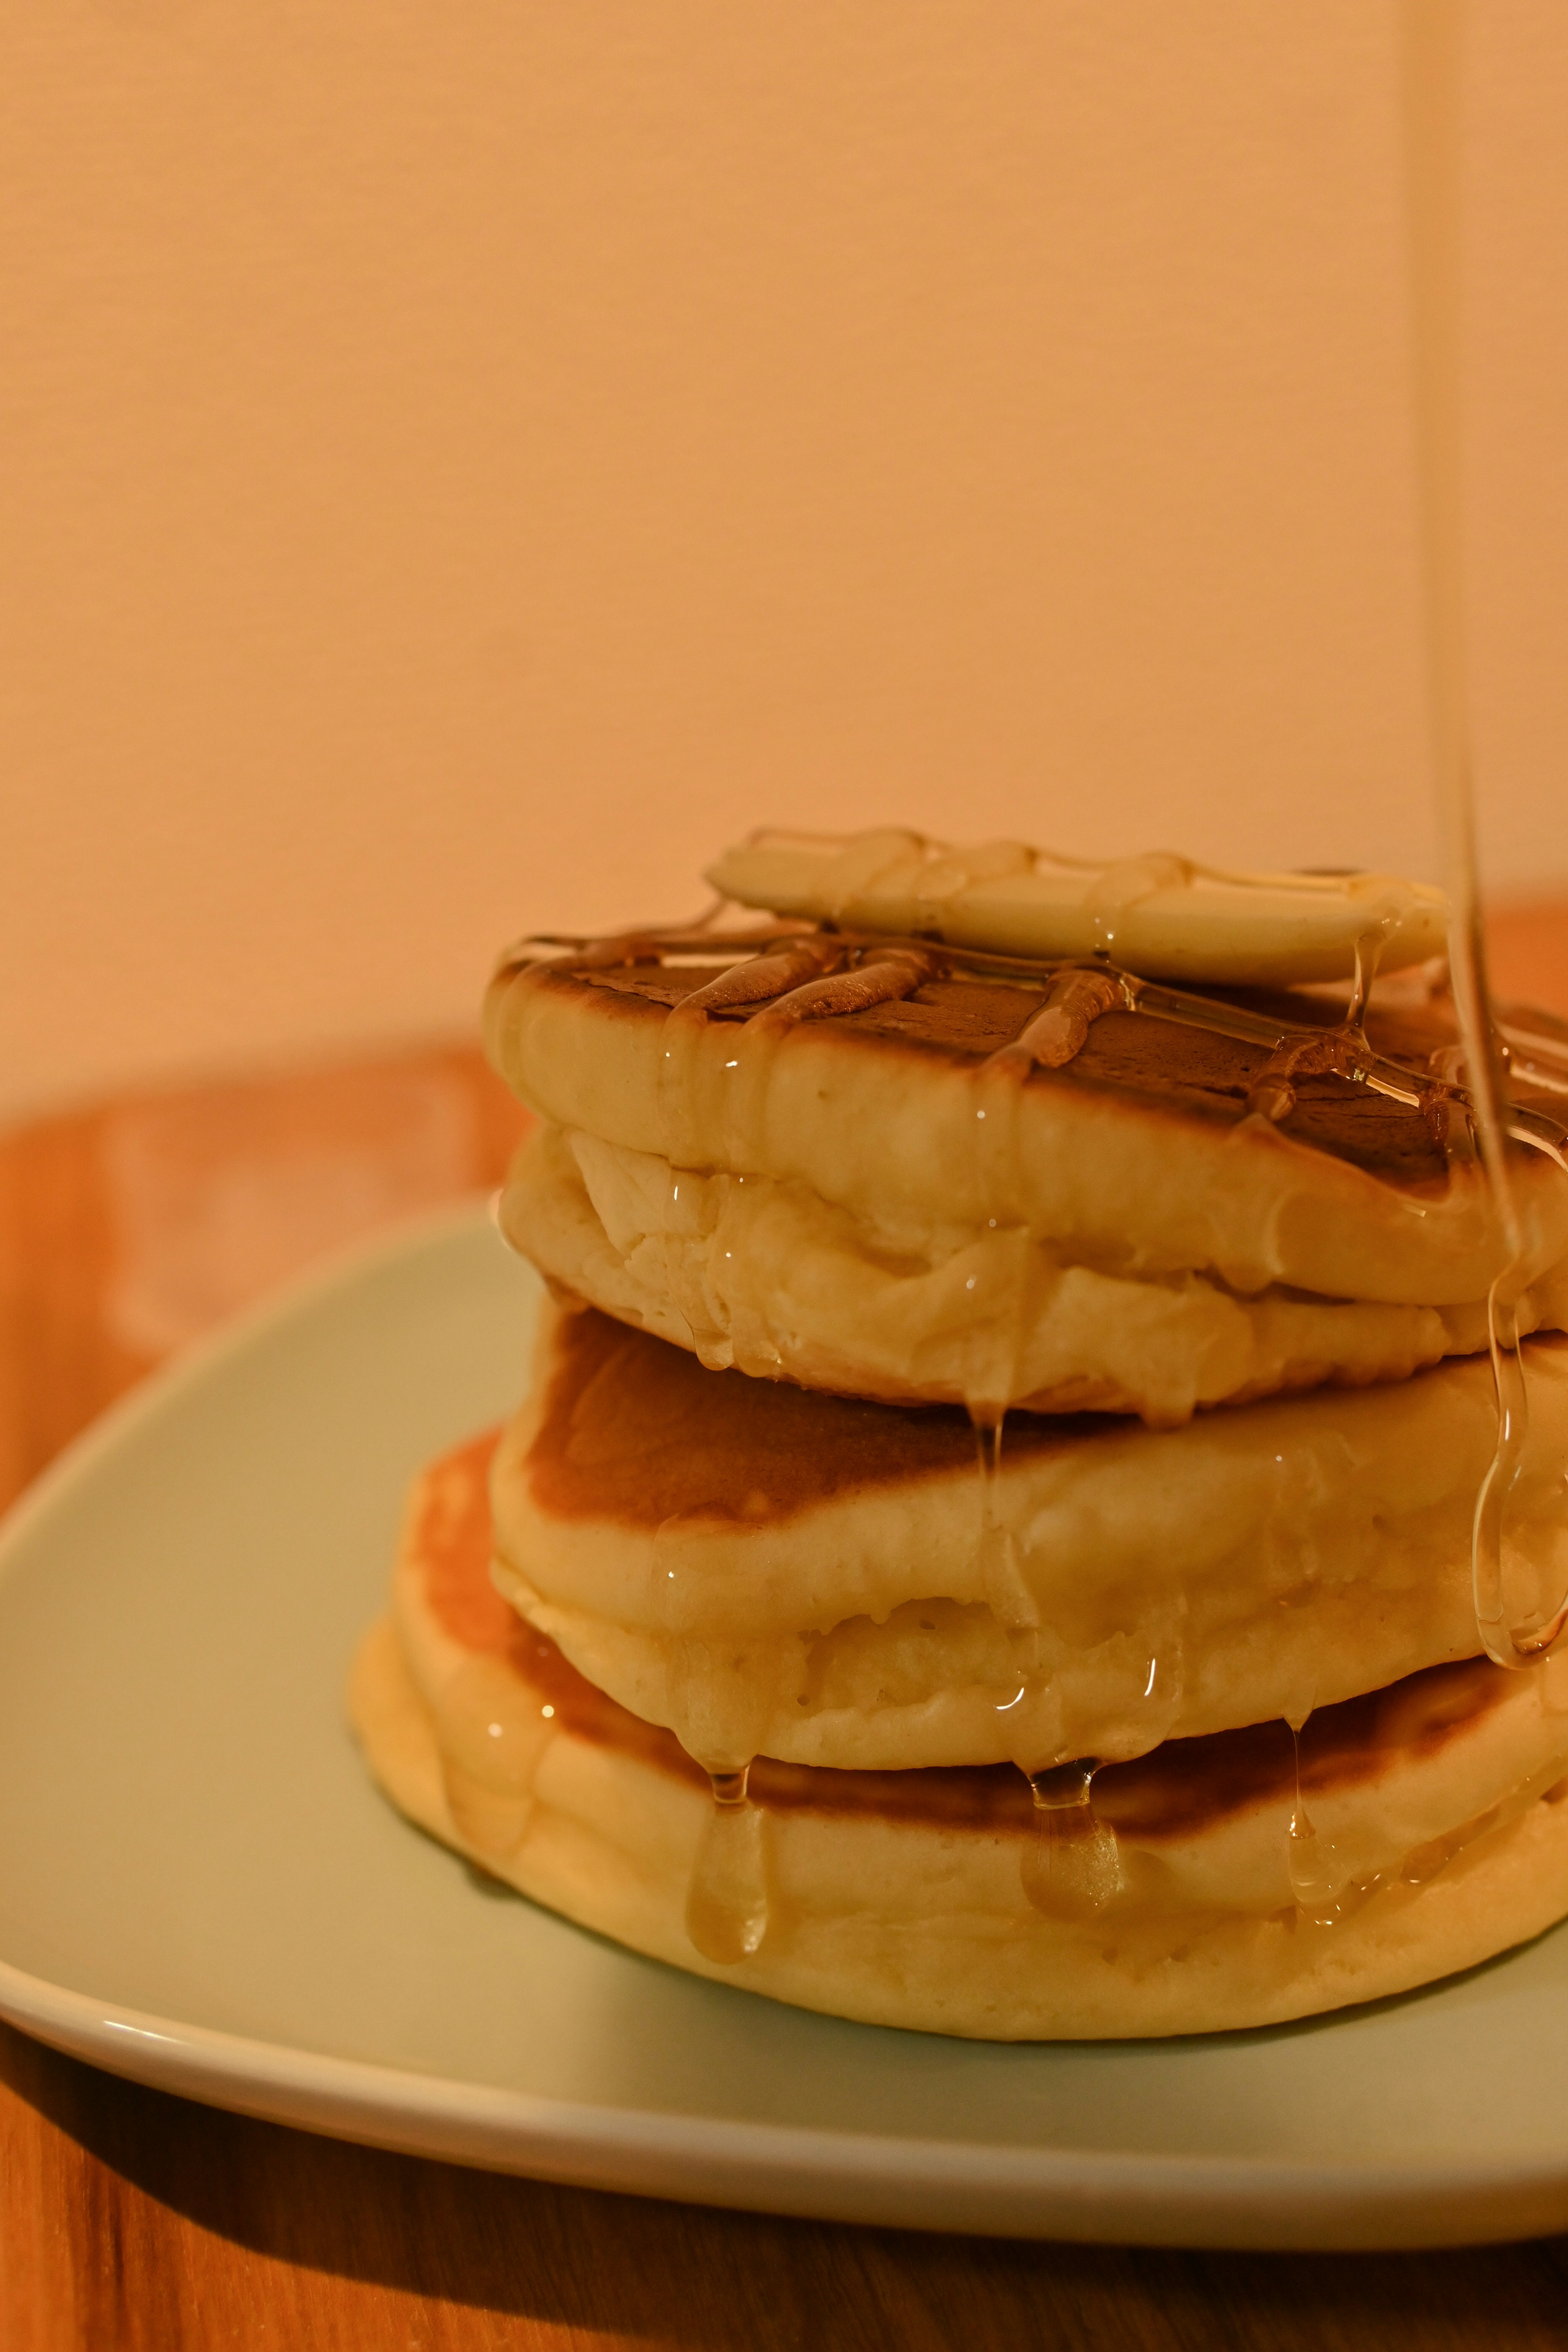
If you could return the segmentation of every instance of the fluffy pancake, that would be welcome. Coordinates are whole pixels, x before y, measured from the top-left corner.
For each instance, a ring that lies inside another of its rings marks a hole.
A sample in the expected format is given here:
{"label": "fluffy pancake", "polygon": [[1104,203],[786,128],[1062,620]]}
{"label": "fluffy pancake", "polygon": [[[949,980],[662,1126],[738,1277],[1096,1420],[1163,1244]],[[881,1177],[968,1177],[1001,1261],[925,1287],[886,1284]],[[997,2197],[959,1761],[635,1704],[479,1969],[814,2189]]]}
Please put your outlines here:
{"label": "fluffy pancake", "polygon": [[1521,1675],[1471,1660],[1314,1716],[1301,1738],[1300,1802],[1290,1738],[1281,1724],[1179,1742],[1097,1777],[1091,1807],[1043,1812],[1011,1769],[864,1773],[760,1764],[748,1805],[721,1811],[679,1744],[594,1689],[489,1587],[485,1480],[491,1442],[483,1439],[433,1465],[413,1493],[395,1580],[393,1616],[372,1633],[355,1666],[350,1710],[375,1774],[405,1812],[521,1891],[656,1958],[805,2005],[879,2022],[1001,2039],[1170,2033],[1273,2021],[1402,1990],[1505,1948],[1568,1912],[1568,1808],[1558,1801],[1568,1746],[1568,1672],[1558,1660]]}
{"label": "fluffy pancake", "polygon": [[[1454,1046],[1447,1012],[1423,1001],[1368,1013],[1366,1062],[1332,1006],[1308,994],[1205,999],[1119,978],[773,927],[742,942],[672,934],[506,961],[487,999],[487,1039],[494,1066],[546,1122],[502,1198],[504,1230],[557,1284],[722,1366],[888,1401],[1129,1411],[1171,1424],[1202,1406],[1328,1381],[1384,1380],[1484,1343],[1484,1301],[1504,1255],[1489,1199],[1466,1142],[1463,1110],[1431,1076]],[[1568,1183],[1548,1152],[1520,1148],[1517,1178],[1531,1282],[1524,1328],[1568,1323]],[[1555,1096],[1524,1087],[1520,1118],[1549,1142]]]}
{"label": "fluffy pancake", "polygon": [[[1277,1285],[1250,1298],[1196,1271],[1152,1281],[1073,1264],[1021,1228],[944,1237],[910,1247],[909,1235],[875,1229],[802,1186],[758,1177],[673,1169],[667,1160],[546,1125],[522,1149],[502,1199],[502,1229],[555,1285],[717,1365],[839,1393],[907,1402],[968,1400],[1061,1412],[1086,1409],[1136,1411],[1153,1426],[1176,1426],[1199,1407],[1331,1381],[1349,1385],[1404,1378],[1426,1365],[1486,1346],[1486,1307],[1320,1299]],[[1521,1308],[1523,1331],[1568,1320],[1568,1282],[1561,1274],[1527,1292]]]}
{"label": "fluffy pancake", "polygon": [[[496,1575],[502,1589],[591,1680],[647,1721],[672,1727],[705,1763],[733,1769],[755,1753],[840,1769],[1019,1762],[1031,1771],[1070,1757],[1131,1758],[1174,1736],[1194,1737],[1337,1702],[1479,1648],[1469,1570],[1470,1517],[1497,1436],[1490,1368],[1485,1360],[1449,1363],[1395,1387],[1316,1392],[1205,1416],[1175,1433],[1097,1417],[1012,1417],[988,1498],[969,1422],[955,1409],[901,1410],[707,1370],[689,1354],[591,1311],[574,1314],[542,1305],[530,1394],[495,1461]],[[1568,1341],[1541,1340],[1531,1346],[1532,1449],[1517,1496],[1514,1601],[1552,1612],[1568,1578],[1560,1470],[1568,1451]]]}

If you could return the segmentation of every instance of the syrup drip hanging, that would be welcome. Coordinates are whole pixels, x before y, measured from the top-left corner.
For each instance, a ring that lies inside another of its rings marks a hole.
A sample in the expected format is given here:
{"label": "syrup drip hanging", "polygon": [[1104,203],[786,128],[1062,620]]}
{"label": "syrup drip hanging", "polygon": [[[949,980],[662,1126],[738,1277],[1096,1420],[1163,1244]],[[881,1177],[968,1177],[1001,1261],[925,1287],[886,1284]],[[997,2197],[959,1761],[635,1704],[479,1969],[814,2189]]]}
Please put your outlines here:
{"label": "syrup drip hanging", "polygon": [[1309,1816],[1303,1796],[1300,1744],[1306,1717],[1289,1720],[1294,1762],[1294,1800],[1287,1834],[1286,1862],[1290,1888],[1300,1916],[1320,1927],[1331,1927],[1356,1910],[1374,1888],[1375,1881],[1359,1881],[1333,1840],[1321,1833]]}
{"label": "syrup drip hanging", "polygon": [[1040,1622],[1039,1610],[1020,1566],[1016,1537],[1006,1517],[1001,1479],[1005,1412],[1005,1408],[972,1406],[971,1418],[975,1432],[980,1475],[979,1557],[985,1598],[994,1616],[1005,1630],[1026,1674],[1033,1664],[1034,1639]]}
{"label": "syrup drip hanging", "polygon": [[765,1849],[765,1815],[748,1795],[750,1766],[736,1770],[710,1773],[712,1803],[700,1837],[688,1892],[684,1924],[692,1945],[702,1956],[721,1965],[734,1965],[757,1952],[766,1937],[769,1916]]}
{"label": "syrup drip hanging", "polygon": [[755,1675],[755,1658],[731,1642],[707,1641],[690,1630],[693,1606],[686,1592],[682,1517],[676,1513],[655,1529],[649,1571],[649,1608],[665,1646],[666,1718],[684,1748],[708,1772],[712,1801],[698,1840],[688,1888],[685,1923],[691,1943],[706,1958],[722,1965],[734,1965],[761,1948],[769,1925],[765,1813],[749,1796],[750,1765],[765,1727],[770,1696],[765,1681]]}
{"label": "syrup drip hanging", "polygon": [[434,1706],[444,1791],[452,1818],[461,1835],[483,1855],[500,1860],[515,1852],[526,1832],[533,1809],[533,1785],[540,1760],[554,1732],[552,1715],[542,1710],[531,1691],[495,1658],[477,1654],[459,1664],[440,1686]]}
{"label": "syrup drip hanging", "polygon": [[1114,1828],[1096,1816],[1091,1794],[1097,1759],[1087,1758],[1027,1775],[1035,1809],[1033,1832],[1026,1842],[1021,1868],[1023,1889],[1032,1906],[1050,1918],[1071,1921],[1091,1920],[1123,1890],[1121,1857]]}

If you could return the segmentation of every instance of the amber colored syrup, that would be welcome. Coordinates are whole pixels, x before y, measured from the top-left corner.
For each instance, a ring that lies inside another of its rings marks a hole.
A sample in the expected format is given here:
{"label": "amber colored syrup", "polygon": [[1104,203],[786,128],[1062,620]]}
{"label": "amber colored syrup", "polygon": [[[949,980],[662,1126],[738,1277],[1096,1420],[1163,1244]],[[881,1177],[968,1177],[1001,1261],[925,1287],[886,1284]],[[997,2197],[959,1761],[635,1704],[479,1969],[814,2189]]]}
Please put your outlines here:
{"label": "amber colored syrup", "polygon": [[1034,1908],[1051,1918],[1070,1921],[1092,1920],[1122,1889],[1121,1860],[1114,1828],[1095,1814],[1092,1798],[1095,1759],[1083,1759],[1028,1775],[1036,1811],[1033,1835],[1025,1847],[1022,1864],[1023,1890]]}
{"label": "amber colored syrup", "polygon": [[712,1806],[699,1840],[688,1891],[685,1923],[692,1945],[704,1957],[721,1965],[734,1965],[759,1950],[766,1936],[769,1919],[765,1849],[766,1815],[748,1796],[749,1766],[737,1771],[711,1773]]}
{"label": "amber colored syrup", "polygon": [[1515,1614],[1508,1589],[1509,1538],[1528,1430],[1529,1392],[1516,1308],[1529,1276],[1528,1239],[1520,1213],[1510,1143],[1544,1150],[1568,1173],[1561,1141],[1540,1121],[1521,1121],[1510,1107],[1505,1052],[1489,999],[1479,909],[1467,683],[1461,412],[1461,179],[1464,0],[1401,0],[1413,358],[1414,418],[1422,554],[1423,617],[1434,788],[1450,912],[1449,964],[1471,1126],[1507,1256],[1488,1294],[1489,1334],[1498,1406],[1498,1444],[1476,1502],[1471,1551],[1478,1633],[1488,1655],[1505,1668],[1527,1666],[1545,1657],[1568,1617],[1568,1598]]}
{"label": "amber colored syrup", "polygon": [[693,1947],[704,1957],[721,1965],[734,1965],[759,1950],[769,1928],[765,1814],[749,1794],[751,1762],[765,1722],[767,1707],[730,1644],[701,1640],[684,1626],[679,1518],[663,1522],[655,1534],[650,1570],[650,1601],[664,1640],[667,1672],[666,1713],[676,1738],[709,1775],[712,1803],[698,1840],[689,1883],[685,1924]]}

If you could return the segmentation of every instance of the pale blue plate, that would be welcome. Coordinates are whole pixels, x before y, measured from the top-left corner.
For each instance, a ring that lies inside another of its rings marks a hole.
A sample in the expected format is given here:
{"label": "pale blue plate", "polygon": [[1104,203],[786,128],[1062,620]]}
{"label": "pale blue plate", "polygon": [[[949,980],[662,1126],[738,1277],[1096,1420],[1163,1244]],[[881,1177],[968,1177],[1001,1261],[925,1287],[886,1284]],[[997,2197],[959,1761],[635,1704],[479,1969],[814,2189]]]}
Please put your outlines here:
{"label": "pale blue plate", "polygon": [[997,2047],[856,2026],[790,2010],[635,1958],[485,1884],[395,1815],[371,1786],[343,1723],[340,1693],[355,1639],[381,1604],[405,1479],[432,1452],[501,1416],[521,1393],[534,1289],[479,1210],[419,1229],[307,1285],[140,1392],[59,1461],[0,1532],[0,2012],[50,2042],[162,2088],[348,2137],[561,2179],[736,2205],[922,2227],[1208,2245],[1388,2246],[1521,2235],[1568,2226],[1568,1934],[1419,1995],[1295,2029],[1160,2044]]}

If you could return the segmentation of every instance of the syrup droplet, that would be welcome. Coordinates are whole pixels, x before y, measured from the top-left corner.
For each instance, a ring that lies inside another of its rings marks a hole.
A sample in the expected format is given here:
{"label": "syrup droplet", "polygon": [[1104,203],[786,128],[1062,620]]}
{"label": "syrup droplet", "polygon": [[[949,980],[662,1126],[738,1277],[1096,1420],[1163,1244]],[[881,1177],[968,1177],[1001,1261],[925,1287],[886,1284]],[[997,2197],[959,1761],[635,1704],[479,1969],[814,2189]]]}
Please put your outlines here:
{"label": "syrup droplet", "polygon": [[768,1924],[764,1812],[749,1799],[749,1765],[738,1770],[710,1774],[713,1801],[699,1840],[688,1892],[685,1926],[691,1943],[703,1957],[721,1965],[734,1965],[759,1951],[765,1938]]}
{"label": "syrup droplet", "polygon": [[1027,1775],[1036,1810],[1032,1833],[1026,1841],[1021,1867],[1023,1890],[1032,1906],[1048,1917],[1064,1920],[1092,1920],[1123,1888],[1120,1851],[1114,1830],[1096,1816],[1092,1802],[1093,1759],[1084,1759]]}
{"label": "syrup droplet", "polygon": [[1306,1717],[1289,1723],[1294,1750],[1294,1800],[1287,1837],[1287,1870],[1299,1916],[1319,1927],[1331,1927],[1358,1909],[1381,1883],[1381,1874],[1357,1874],[1353,1861],[1313,1824],[1305,1806],[1301,1778],[1300,1738]]}
{"label": "syrup droplet", "polygon": [[683,1523],[678,1514],[661,1524],[654,1535],[650,1572],[652,1615],[662,1632],[666,1665],[666,1717],[684,1748],[709,1774],[713,1801],[698,1843],[688,1891],[685,1925],[692,1944],[704,1957],[727,1966],[759,1949],[768,1925],[764,1813],[749,1799],[749,1770],[772,1712],[776,1692],[777,1657],[763,1657],[758,1646],[699,1637],[688,1629],[692,1605],[683,1552]]}
{"label": "syrup droplet", "polygon": [[1294,1798],[1287,1834],[1287,1868],[1291,1892],[1300,1914],[1319,1926],[1332,1926],[1338,1918],[1336,1890],[1331,1883],[1333,1854],[1331,1846],[1319,1835],[1307,1812],[1302,1791],[1300,1762],[1300,1735],[1305,1717],[1290,1721],[1294,1763]]}
{"label": "syrup droplet", "polygon": [[441,1688],[434,1709],[444,1789],[454,1823],[463,1839],[481,1853],[500,1859],[514,1852],[524,1835],[532,1809],[534,1779],[541,1756],[553,1734],[553,1722],[542,1714],[536,1695],[499,1659],[475,1655],[458,1667]]}
{"label": "syrup droplet", "polygon": [[1171,1604],[1158,1611],[1149,1630],[1150,1648],[1146,1671],[1137,1691],[1137,1705],[1145,1725],[1152,1723],[1160,1727],[1152,1746],[1170,1737],[1180,1714],[1185,1694],[1187,1595],[1184,1592]]}

